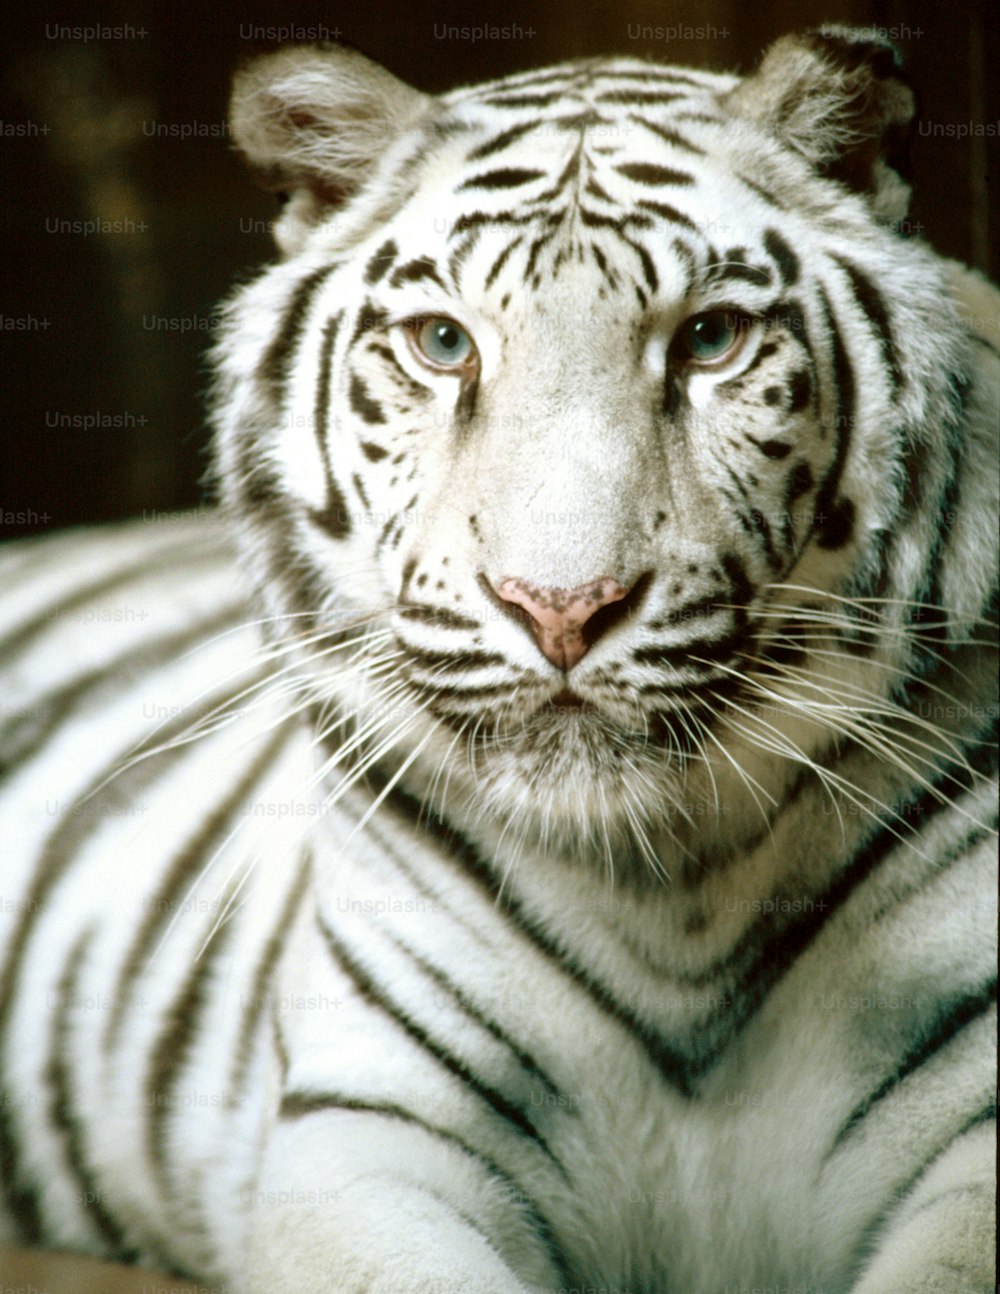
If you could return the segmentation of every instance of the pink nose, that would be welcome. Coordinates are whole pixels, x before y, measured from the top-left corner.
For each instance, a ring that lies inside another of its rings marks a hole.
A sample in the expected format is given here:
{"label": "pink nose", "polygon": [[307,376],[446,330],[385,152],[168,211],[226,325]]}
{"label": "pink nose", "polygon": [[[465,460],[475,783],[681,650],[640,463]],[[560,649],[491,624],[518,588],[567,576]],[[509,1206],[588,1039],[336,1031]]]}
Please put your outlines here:
{"label": "pink nose", "polygon": [[540,650],[558,668],[569,671],[584,655],[591,644],[582,635],[582,628],[598,609],[625,597],[629,590],[607,576],[570,590],[538,587],[520,578],[507,578],[497,588],[498,595],[504,600],[520,606],[531,617],[531,626]]}

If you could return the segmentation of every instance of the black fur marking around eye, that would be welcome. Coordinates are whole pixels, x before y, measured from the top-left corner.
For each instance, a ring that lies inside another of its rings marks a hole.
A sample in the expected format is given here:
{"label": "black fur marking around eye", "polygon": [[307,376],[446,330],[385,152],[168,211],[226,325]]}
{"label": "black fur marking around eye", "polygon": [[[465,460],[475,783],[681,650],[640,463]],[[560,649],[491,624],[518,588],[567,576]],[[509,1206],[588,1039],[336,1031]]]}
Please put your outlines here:
{"label": "black fur marking around eye", "polygon": [[763,362],[780,349],[780,343],[773,341],[766,341],[760,345],[753,359],[740,375],[740,379],[745,379]]}
{"label": "black fur marking around eye", "polygon": [[385,414],[381,405],[371,398],[366,384],[359,374],[352,372],[349,387],[349,400],[352,410],[367,423],[371,425],[386,424]]}
{"label": "black fur marking around eye", "polygon": [[474,376],[466,380],[462,381],[458,399],[455,406],[456,418],[460,424],[465,424],[472,420],[475,413],[479,385],[478,376]]}
{"label": "black fur marking around eye", "polygon": [[373,284],[381,280],[393,265],[398,256],[398,247],[393,240],[389,239],[380,246],[366,266],[364,274],[364,281],[368,284]]}
{"label": "black fur marking around eye", "polygon": [[783,283],[787,287],[797,282],[800,275],[800,263],[797,255],[780,234],[772,228],[765,230],[764,241],[765,249],[774,261],[777,267]]}
{"label": "black fur marking around eye", "polygon": [[370,441],[361,441],[361,447],[362,451],[368,461],[374,463],[382,460],[388,455],[388,451],[383,447]]}
{"label": "black fur marking around eye", "polygon": [[677,374],[669,370],[664,381],[663,412],[668,418],[676,419],[687,406],[687,396],[685,386]]}

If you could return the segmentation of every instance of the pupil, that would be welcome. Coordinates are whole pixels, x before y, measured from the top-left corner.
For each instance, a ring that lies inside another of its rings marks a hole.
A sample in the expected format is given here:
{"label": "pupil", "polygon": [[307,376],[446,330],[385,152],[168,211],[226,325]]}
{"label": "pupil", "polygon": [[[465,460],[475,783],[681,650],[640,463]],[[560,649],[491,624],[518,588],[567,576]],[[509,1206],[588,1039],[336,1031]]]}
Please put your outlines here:
{"label": "pupil", "polygon": [[696,327],[696,337],[699,343],[705,346],[718,345],[726,336],[726,327],[724,321],[718,318],[711,318],[699,321]]}
{"label": "pupil", "polygon": [[459,343],[457,331],[454,327],[447,325],[440,325],[438,331],[438,343],[443,349],[450,350],[456,349]]}

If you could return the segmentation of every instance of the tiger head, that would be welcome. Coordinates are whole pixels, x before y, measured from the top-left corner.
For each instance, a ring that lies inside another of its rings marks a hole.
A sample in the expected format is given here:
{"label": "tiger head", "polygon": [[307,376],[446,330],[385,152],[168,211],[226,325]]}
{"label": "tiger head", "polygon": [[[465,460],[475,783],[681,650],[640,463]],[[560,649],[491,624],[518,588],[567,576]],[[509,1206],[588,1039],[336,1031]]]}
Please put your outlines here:
{"label": "tiger head", "polygon": [[[913,105],[889,45],[833,27],[778,42],[746,79],[621,59],[579,61],[430,98],[348,49],[290,48],[259,58],[237,76],[232,108],[233,137],[252,165],[288,198],[275,232],[284,258],[233,298],[219,349],[218,476],[272,632],[308,691],[329,758],[389,769],[416,796],[457,798],[470,814],[581,855],[659,838],[727,844],[759,824],[762,808],[856,725],[844,715],[899,708],[902,680],[926,674],[936,658],[920,622],[947,620],[951,637],[969,631],[990,574],[968,564],[976,534],[942,513],[958,487],[968,345],[937,258],[900,229],[908,198],[900,160]],[[691,819],[692,796],[730,806],[728,814]]]}

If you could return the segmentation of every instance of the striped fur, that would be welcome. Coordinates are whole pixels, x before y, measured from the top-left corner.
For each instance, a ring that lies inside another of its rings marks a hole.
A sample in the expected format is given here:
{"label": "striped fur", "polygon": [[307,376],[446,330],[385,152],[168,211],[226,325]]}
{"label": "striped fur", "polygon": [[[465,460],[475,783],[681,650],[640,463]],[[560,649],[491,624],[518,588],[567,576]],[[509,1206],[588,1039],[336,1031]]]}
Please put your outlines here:
{"label": "striped fur", "polygon": [[[898,146],[912,103],[887,46],[832,28],[779,42],[747,79],[619,59],[567,64],[428,99],[346,50],[285,50],[252,64],[236,82],[233,132],[251,162],[291,194],[277,232],[284,258],[233,297],[217,353],[217,473],[224,512],[11,546],[3,556],[3,867],[0,891],[0,1238],[94,1252],[172,1269],[234,1293],[537,1294],[602,1289],[631,1294],[713,1294],[765,1287],[839,1294],[972,1294],[992,1281],[995,1006],[996,453],[1000,296],[979,278],[893,230],[906,204]],[[617,590],[584,627],[582,660],[563,670],[507,588],[511,583],[556,605],[567,590]],[[470,350],[450,365],[429,354],[435,324]],[[700,357],[701,330],[731,338],[721,356]]]}

